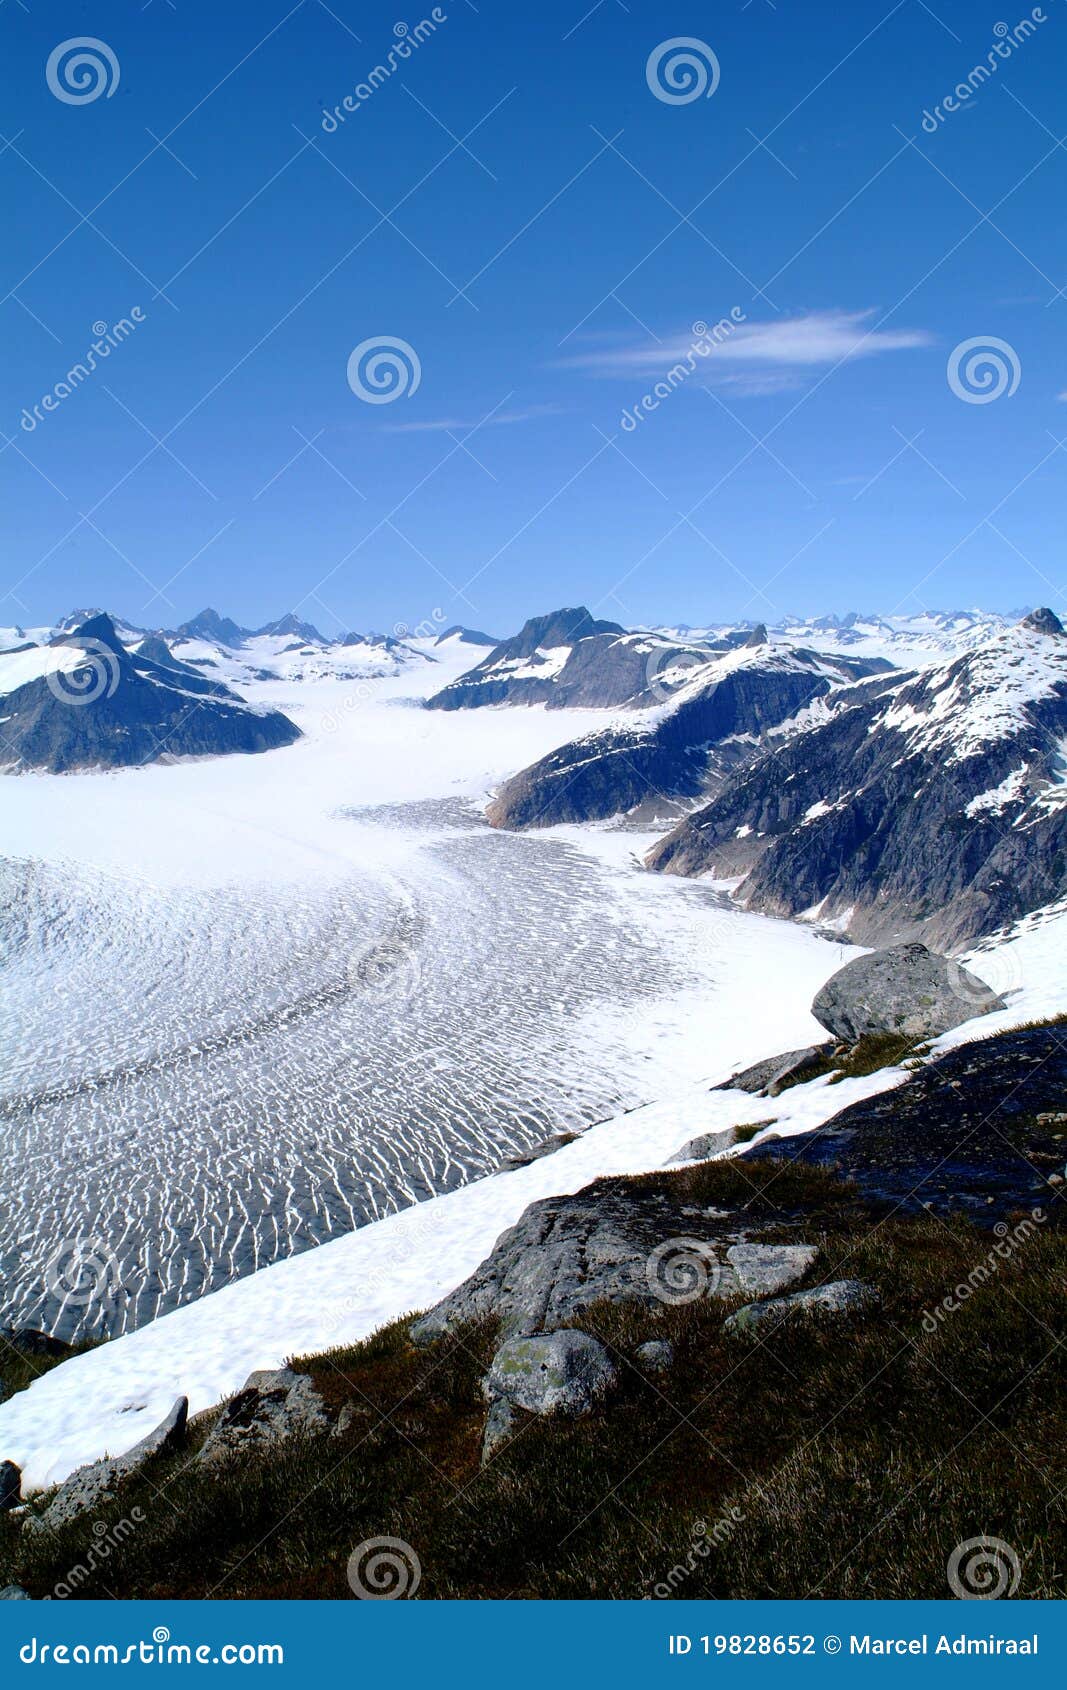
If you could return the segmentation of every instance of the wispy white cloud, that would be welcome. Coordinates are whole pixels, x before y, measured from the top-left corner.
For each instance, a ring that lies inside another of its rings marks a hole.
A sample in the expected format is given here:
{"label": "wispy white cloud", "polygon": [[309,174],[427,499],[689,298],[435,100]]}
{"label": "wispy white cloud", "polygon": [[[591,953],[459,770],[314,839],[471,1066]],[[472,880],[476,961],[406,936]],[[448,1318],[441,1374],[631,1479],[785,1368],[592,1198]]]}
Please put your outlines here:
{"label": "wispy white cloud", "polygon": [[560,413],[563,407],[553,404],[538,404],[521,409],[497,412],[484,420],[449,417],[428,419],[387,425],[387,432],[406,433],[433,432],[455,433],[463,435],[475,430],[517,424]]}
{"label": "wispy white cloud", "polygon": [[[736,325],[700,363],[701,375],[709,384],[731,388],[748,396],[772,393],[801,385],[807,372],[884,353],[927,346],[934,340],[926,331],[913,329],[881,329],[871,326],[875,310],[849,311],[837,309]],[[565,362],[598,377],[618,378],[663,371],[689,352],[696,337],[692,331],[658,343],[625,344],[579,353]]]}
{"label": "wispy white cloud", "polygon": [[1067,390],[1063,390],[1057,396],[1058,402],[1067,403]]}

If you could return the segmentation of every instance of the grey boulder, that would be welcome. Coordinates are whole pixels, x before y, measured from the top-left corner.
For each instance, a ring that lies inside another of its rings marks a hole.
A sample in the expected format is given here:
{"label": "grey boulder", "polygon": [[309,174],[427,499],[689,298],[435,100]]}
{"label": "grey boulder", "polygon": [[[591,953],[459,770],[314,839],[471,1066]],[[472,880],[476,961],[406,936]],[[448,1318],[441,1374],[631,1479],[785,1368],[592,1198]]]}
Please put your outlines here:
{"label": "grey boulder", "polygon": [[278,1444],[291,1437],[316,1433],[329,1428],[329,1420],[324,1403],[307,1375],[283,1368],[252,1372],[240,1392],[226,1402],[200,1453],[201,1461],[217,1461]]}
{"label": "grey boulder", "polygon": [[122,1483],[134,1474],[150,1457],[170,1453],[184,1442],[188,1411],[188,1399],[180,1396],[160,1424],[134,1447],[117,1458],[105,1458],[77,1469],[60,1486],[50,1504],[40,1517],[28,1516],[26,1523],[56,1529],[109,1502]]}
{"label": "grey boulder", "polygon": [[957,962],[932,952],[920,943],[910,943],[867,954],[850,962],[821,987],[812,1004],[812,1015],[837,1038],[852,1045],[867,1034],[901,1034],[918,1039],[937,1036],[970,1019],[1006,1007],[1002,999],[980,979]]}
{"label": "grey boulder", "polygon": [[788,1082],[796,1080],[806,1068],[832,1048],[828,1043],[801,1048],[763,1059],[733,1076],[713,1090],[741,1090],[755,1095],[776,1097]]}
{"label": "grey boulder", "polygon": [[618,1372],[603,1344],[588,1334],[574,1330],[565,1330],[509,1340],[496,1352],[482,1389],[489,1402],[501,1401],[536,1415],[580,1416],[589,1413],[601,1397],[617,1382]]}
{"label": "grey boulder", "polygon": [[732,1147],[737,1138],[736,1130],[733,1126],[720,1130],[702,1134],[690,1140],[668,1159],[666,1167],[693,1161],[704,1161]]}
{"label": "grey boulder", "polygon": [[673,1366],[675,1355],[674,1347],[668,1340],[648,1340],[637,1347],[634,1353],[634,1360],[644,1371],[656,1373],[668,1371]]}
{"label": "grey boulder", "polygon": [[826,1319],[837,1321],[855,1319],[872,1312],[880,1306],[880,1296],[874,1288],[857,1280],[842,1280],[765,1301],[746,1305],[727,1318],[724,1329],[732,1335],[743,1337],[757,1336],[766,1330],[797,1322]]}

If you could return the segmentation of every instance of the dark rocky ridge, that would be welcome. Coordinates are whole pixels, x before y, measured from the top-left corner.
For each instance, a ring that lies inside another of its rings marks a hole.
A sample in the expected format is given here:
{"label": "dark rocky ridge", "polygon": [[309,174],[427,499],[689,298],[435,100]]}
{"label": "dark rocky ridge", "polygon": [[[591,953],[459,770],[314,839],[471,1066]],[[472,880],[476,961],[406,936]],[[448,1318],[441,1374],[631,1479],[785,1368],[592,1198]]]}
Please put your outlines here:
{"label": "dark rocky ridge", "polygon": [[299,729],[280,712],[255,710],[230,689],[173,658],[163,641],[151,641],[148,652],[130,653],[122,644],[109,617],[102,615],[50,643],[83,649],[86,663],[57,683],[54,676],[38,678],[14,690],[3,699],[3,757],[10,767],[60,773],[83,768],[131,766],[181,756],[266,751],[299,739]]}
{"label": "dark rocky ridge", "polygon": [[766,1138],[744,1154],[745,1161],[770,1159],[829,1169],[855,1184],[866,1198],[913,1214],[928,1209],[943,1215],[964,1214],[981,1225],[992,1225],[1011,1213],[1041,1207],[1055,1225],[1063,1222],[1065,1139],[1039,1117],[1062,1113],[1067,1095],[1067,1027],[1054,1025],[1005,1032],[964,1045],[929,1063],[904,1084],[846,1108],[819,1128],[789,1139]]}
{"label": "dark rocky ridge", "polygon": [[919,938],[953,949],[1058,899],[1067,889],[1067,806],[1047,797],[1063,780],[1067,717],[1067,639],[1053,613],[1042,611],[966,656],[892,685],[874,683],[832,702],[829,719],[764,754],[723,784],[707,806],[684,819],[649,856],[649,867],[676,874],[745,877],[737,895],[748,907],[791,918],[816,908],[820,920],[838,919],[861,942]]}
{"label": "dark rocky ridge", "polygon": [[686,674],[686,683],[655,722],[608,727],[559,748],[504,783],[487,812],[491,825],[516,829],[606,818],[650,805],[659,817],[698,797],[757,752],[759,739],[831,691],[865,673],[868,666],[856,660],[827,659],[810,652],[775,649],[758,640],[751,648],[752,656],[722,672],[716,666],[716,653],[702,652],[699,666]]}

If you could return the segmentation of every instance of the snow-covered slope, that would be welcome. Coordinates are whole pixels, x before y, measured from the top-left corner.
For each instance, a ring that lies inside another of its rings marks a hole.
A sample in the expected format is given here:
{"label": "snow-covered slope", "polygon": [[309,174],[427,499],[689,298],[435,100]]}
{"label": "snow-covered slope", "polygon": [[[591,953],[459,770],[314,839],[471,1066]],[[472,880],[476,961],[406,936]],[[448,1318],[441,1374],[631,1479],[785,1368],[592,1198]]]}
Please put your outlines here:
{"label": "snow-covered slope", "polygon": [[[751,927],[752,917],[733,916],[740,945],[728,957],[728,986],[706,1031],[706,1076],[645,1107],[602,1122],[554,1154],[395,1214],[300,1257],[281,1262],[61,1367],[0,1407],[0,1449],[22,1466],[27,1489],[46,1487],[89,1459],[130,1447],[165,1415],[177,1394],[187,1394],[194,1414],[238,1389],[251,1370],[357,1340],[392,1318],[431,1305],[473,1271],[498,1237],[535,1199],[573,1192],[602,1175],[634,1173],[661,1166],[692,1136],[774,1115],[773,1132],[782,1136],[809,1131],[852,1103],[904,1082],[906,1070],[896,1068],[831,1086],[825,1077],[791,1089],[769,1104],[741,1092],[709,1090],[753,1058],[808,1041],[817,1029],[807,1009],[811,987],[840,961],[840,953],[805,938],[802,930],[770,922]],[[1033,917],[967,960],[1010,1000],[1007,1010],[962,1025],[935,1043],[933,1054],[1067,1008],[1062,956],[1067,934],[1067,908]]]}

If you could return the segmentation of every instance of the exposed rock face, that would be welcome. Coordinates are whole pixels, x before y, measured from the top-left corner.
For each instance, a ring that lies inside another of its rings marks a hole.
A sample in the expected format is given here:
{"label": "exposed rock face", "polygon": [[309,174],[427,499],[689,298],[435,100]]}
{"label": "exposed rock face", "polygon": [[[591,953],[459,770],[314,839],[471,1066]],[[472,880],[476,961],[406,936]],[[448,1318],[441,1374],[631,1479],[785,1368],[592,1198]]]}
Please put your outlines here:
{"label": "exposed rock face", "polygon": [[916,938],[954,949],[1060,897],[1067,889],[1067,813],[1063,746],[1067,736],[1067,640],[1053,614],[1041,611],[962,656],[891,684],[878,679],[827,701],[826,716],[727,779],[706,807],[683,820],[649,855],[649,867],[678,874],[744,877],[737,895],[746,905],[775,915],[837,921],[863,943]]}
{"label": "exposed rock face", "polygon": [[0,1513],[17,1506],[21,1499],[21,1468],[15,1463],[7,1459],[0,1461]]}
{"label": "exposed rock face", "polygon": [[649,1308],[710,1297],[769,1293],[795,1281],[812,1265],[816,1254],[813,1246],[778,1243],[764,1231],[759,1242],[751,1242],[752,1224],[743,1214],[701,1213],[658,1193],[638,1190],[619,1180],[601,1180],[577,1195],[536,1202],[500,1239],[473,1275],[411,1326],[413,1340],[427,1343],[457,1325],[494,1314],[507,1335],[531,1335],[580,1319],[595,1301],[636,1302]]}
{"label": "exposed rock face", "polygon": [[256,635],[279,636],[291,637],[303,643],[325,645],[326,641],[319,631],[312,624],[299,618],[291,612],[278,619],[263,626],[255,631]]}
{"label": "exposed rock face", "polygon": [[19,769],[44,769],[57,774],[81,768],[137,765],[180,756],[262,751],[291,743],[301,736],[297,727],[279,712],[253,708],[222,684],[210,680],[169,656],[166,662],[125,650],[109,617],[101,616],[51,643],[84,653],[84,663],[29,681],[3,699],[4,758]]}
{"label": "exposed rock face", "polygon": [[[594,619],[586,607],[567,608],[528,620],[518,634],[494,646],[482,661],[429,700],[427,708],[451,710],[503,703],[515,704],[556,703],[556,686],[574,657],[578,644],[606,636],[611,641],[625,632],[619,624]],[[579,702],[572,696],[577,689],[571,684],[569,702]]]}
{"label": "exposed rock face", "polygon": [[814,1319],[845,1321],[858,1318],[877,1309],[881,1299],[874,1288],[855,1280],[842,1280],[760,1302],[745,1305],[727,1318],[723,1328],[735,1336],[761,1337],[770,1329]]}
{"label": "exposed rock face", "polygon": [[492,825],[517,829],[604,818],[633,811],[648,803],[663,809],[703,794],[712,780],[753,757],[759,737],[805,711],[834,687],[852,679],[853,660],[824,660],[815,654],[760,645],[720,656],[706,650],[699,662],[680,671],[682,685],[669,696],[652,690],[634,700],[663,706],[646,724],[611,726],[555,750],[502,785],[487,813]]}
{"label": "exposed rock face", "polygon": [[754,1095],[777,1096],[788,1081],[793,1080],[807,1067],[831,1049],[828,1043],[806,1047],[763,1060],[740,1072],[714,1089],[719,1090],[741,1090]]}
{"label": "exposed rock face", "polygon": [[32,1515],[36,1529],[56,1528],[106,1504],[125,1481],[152,1456],[167,1454],[181,1447],[185,1437],[188,1409],[188,1399],[180,1396],[162,1422],[136,1446],[122,1456],[103,1459],[78,1469],[63,1482],[43,1515],[36,1519]]}
{"label": "exposed rock face", "polygon": [[974,1017],[1005,1008],[1004,1002],[985,983],[961,965],[929,951],[923,944],[914,943],[878,951],[856,958],[839,971],[819,990],[812,1004],[812,1015],[838,1039],[852,1045],[867,1034],[898,1033],[919,1039],[935,1037]]}
{"label": "exposed rock face", "polygon": [[239,1393],[227,1402],[200,1452],[200,1460],[208,1462],[227,1459],[284,1442],[288,1438],[326,1430],[330,1424],[325,1405],[308,1376],[284,1369],[253,1372]]}
{"label": "exposed rock face", "polygon": [[597,1401],[617,1383],[617,1371],[605,1347],[596,1339],[578,1330],[565,1330],[509,1340],[496,1352],[482,1390],[489,1401],[499,1400],[537,1415],[558,1414],[577,1417],[591,1412]]}
{"label": "exposed rock face", "polygon": [[1067,1090],[1067,1045],[1062,1027],[1013,1031],[972,1042],[927,1064],[903,1085],[846,1108],[821,1127],[785,1141],[768,1138],[744,1154],[752,1160],[777,1159],[830,1168],[856,1184],[867,1198],[890,1203],[906,1214],[930,1208],[940,1214],[961,1213],[988,1227],[1013,1214],[1041,1208],[1049,1225],[1061,1223],[1066,1209],[1060,1197],[1065,1150],[1051,1128],[1037,1124],[1038,1115],[1060,1109]]}
{"label": "exposed rock face", "polygon": [[178,635],[188,638],[198,638],[220,643],[233,649],[240,649],[247,638],[251,637],[251,631],[236,624],[232,619],[220,616],[213,608],[207,608],[192,619],[181,624],[177,631]]}

